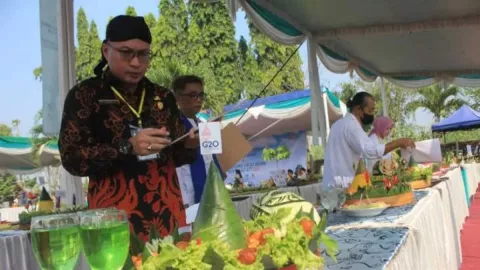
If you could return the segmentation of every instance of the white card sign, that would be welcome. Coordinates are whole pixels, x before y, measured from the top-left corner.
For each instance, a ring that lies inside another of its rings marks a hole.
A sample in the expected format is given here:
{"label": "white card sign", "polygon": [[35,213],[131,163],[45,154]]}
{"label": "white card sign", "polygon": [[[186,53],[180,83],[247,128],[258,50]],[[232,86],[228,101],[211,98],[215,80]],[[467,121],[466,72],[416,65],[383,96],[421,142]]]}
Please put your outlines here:
{"label": "white card sign", "polygon": [[220,122],[208,122],[204,123],[199,123],[199,129],[200,147],[202,155],[221,154],[222,152],[222,146],[221,127]]}

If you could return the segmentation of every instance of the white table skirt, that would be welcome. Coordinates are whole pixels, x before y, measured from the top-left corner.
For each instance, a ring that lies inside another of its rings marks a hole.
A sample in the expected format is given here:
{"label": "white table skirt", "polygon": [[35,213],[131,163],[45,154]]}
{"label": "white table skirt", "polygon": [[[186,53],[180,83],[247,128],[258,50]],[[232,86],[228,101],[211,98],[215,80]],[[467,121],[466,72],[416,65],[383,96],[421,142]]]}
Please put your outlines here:
{"label": "white table skirt", "polygon": [[19,214],[27,211],[24,207],[14,207],[12,208],[0,208],[0,221],[14,222],[18,222],[19,220]]}
{"label": "white table skirt", "polygon": [[[28,232],[21,232],[11,236],[0,236],[0,270],[41,270],[34,256],[33,251],[28,234]],[[75,270],[91,270],[84,256],[80,254]]]}

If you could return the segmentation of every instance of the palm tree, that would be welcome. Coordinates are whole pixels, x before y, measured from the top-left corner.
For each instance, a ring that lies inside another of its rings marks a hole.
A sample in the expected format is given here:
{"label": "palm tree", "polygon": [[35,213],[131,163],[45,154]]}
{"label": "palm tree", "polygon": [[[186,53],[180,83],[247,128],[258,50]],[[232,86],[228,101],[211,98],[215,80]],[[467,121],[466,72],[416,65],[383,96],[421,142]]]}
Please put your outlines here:
{"label": "palm tree", "polygon": [[440,121],[440,119],[447,116],[454,111],[461,107],[466,102],[460,98],[462,91],[458,88],[454,86],[451,86],[445,89],[440,87],[439,85],[434,85],[436,86],[432,86],[420,89],[417,91],[411,102],[407,103],[406,110],[409,114],[414,114],[417,109],[421,108],[432,113],[436,122]]}
{"label": "palm tree", "polygon": [[468,89],[464,89],[466,97],[468,97],[470,101],[471,105],[471,107],[475,110],[480,110],[480,88],[466,88]]}
{"label": "palm tree", "polygon": [[192,70],[189,66],[182,64],[177,61],[169,59],[164,59],[158,68],[152,69],[148,72],[147,77],[153,82],[159,85],[167,88],[171,88],[173,81],[176,78],[182,75],[193,74]]}

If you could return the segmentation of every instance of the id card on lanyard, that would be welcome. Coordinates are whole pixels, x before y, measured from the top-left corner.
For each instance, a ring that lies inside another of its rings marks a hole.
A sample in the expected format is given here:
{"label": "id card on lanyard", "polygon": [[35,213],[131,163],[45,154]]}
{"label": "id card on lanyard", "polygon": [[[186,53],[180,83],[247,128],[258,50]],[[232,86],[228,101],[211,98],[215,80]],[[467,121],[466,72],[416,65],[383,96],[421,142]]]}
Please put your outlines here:
{"label": "id card on lanyard", "polygon": [[[141,114],[143,110],[143,106],[145,97],[145,91],[146,93],[145,87],[142,91],[141,98],[138,109],[133,108],[124,98],[120,93],[120,92],[113,87],[111,87],[112,90],[118,99],[119,99],[127,105],[132,113],[136,116],[138,125],[138,127],[131,125],[130,126],[130,131],[131,137],[134,137],[141,129],[142,131],[142,123]],[[154,153],[154,154],[143,156],[137,156],[138,161],[144,161],[149,160],[156,159],[160,157],[159,153]]]}

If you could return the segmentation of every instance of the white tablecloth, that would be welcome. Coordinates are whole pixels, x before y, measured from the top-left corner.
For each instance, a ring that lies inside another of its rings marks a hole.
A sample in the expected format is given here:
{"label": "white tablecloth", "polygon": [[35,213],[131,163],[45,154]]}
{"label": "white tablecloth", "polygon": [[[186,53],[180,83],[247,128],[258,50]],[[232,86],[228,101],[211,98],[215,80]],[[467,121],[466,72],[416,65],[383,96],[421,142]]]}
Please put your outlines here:
{"label": "white tablecloth", "polygon": [[14,222],[18,222],[19,220],[19,214],[23,212],[28,211],[23,207],[15,207],[13,208],[0,208],[0,219],[1,221]]}

